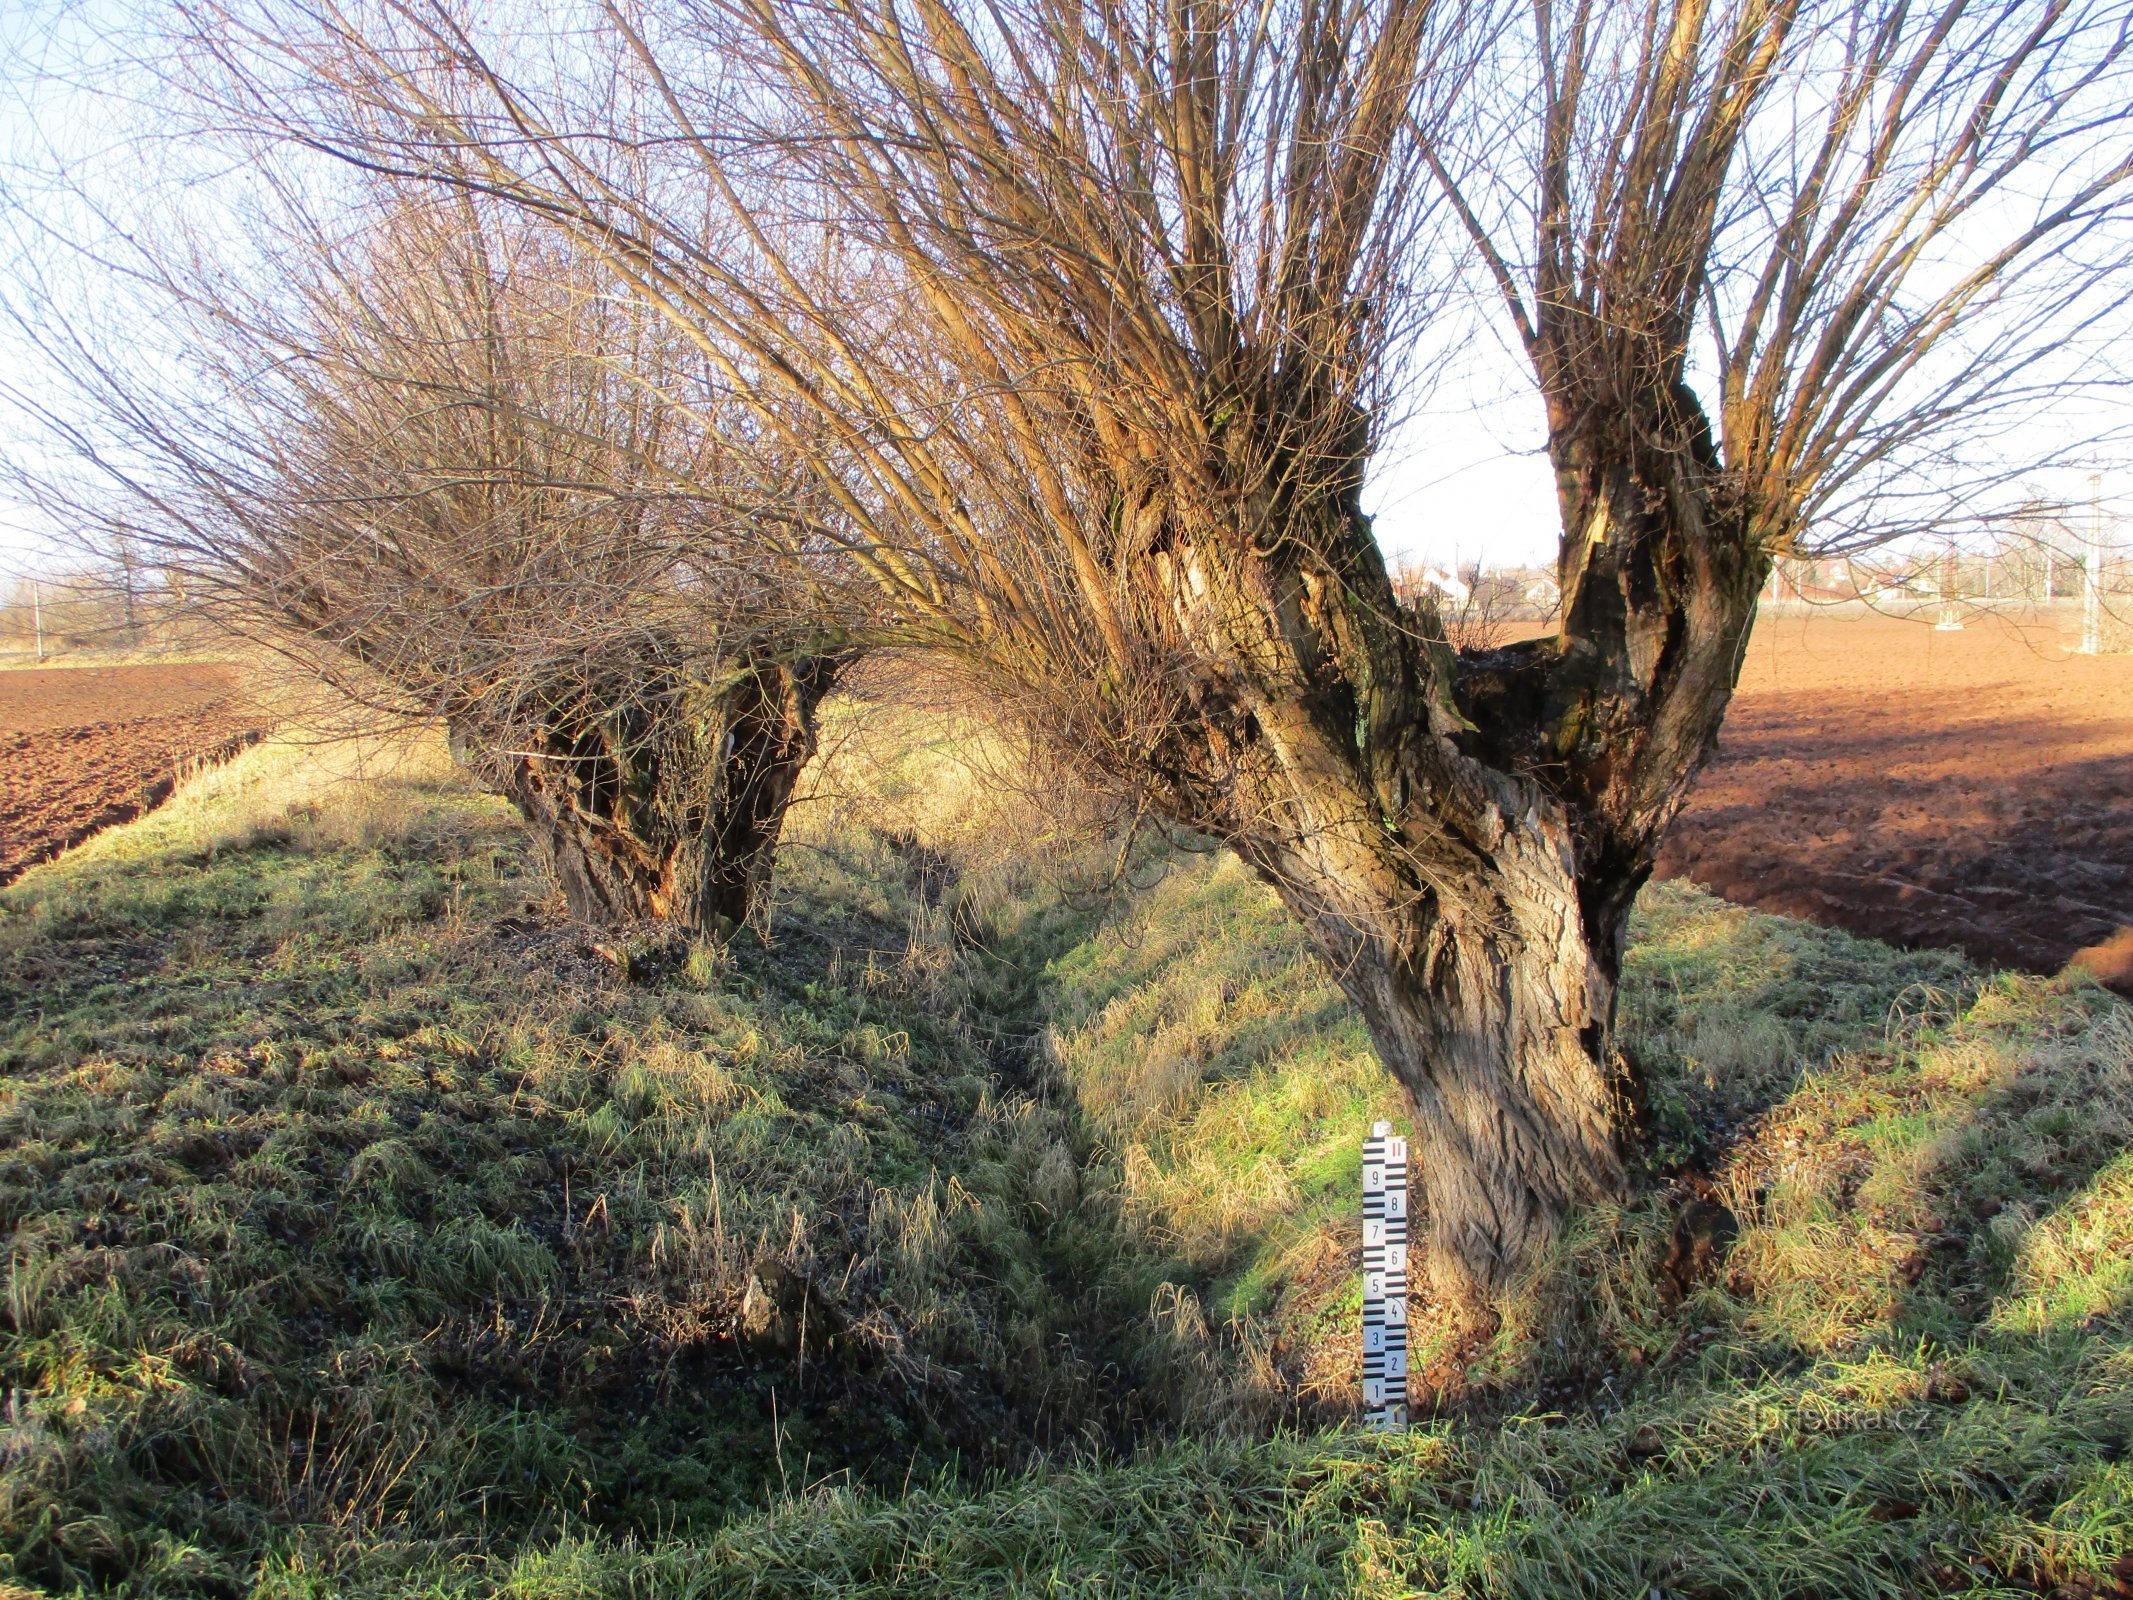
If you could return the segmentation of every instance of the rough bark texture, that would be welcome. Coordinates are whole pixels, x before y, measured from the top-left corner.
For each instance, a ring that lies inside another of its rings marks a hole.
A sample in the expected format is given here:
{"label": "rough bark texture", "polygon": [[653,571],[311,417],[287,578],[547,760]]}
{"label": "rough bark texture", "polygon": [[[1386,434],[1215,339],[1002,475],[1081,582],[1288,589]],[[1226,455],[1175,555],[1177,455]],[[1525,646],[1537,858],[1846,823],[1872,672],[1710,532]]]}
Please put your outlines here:
{"label": "rough bark texture", "polygon": [[828,656],[749,665],[714,687],[644,672],[602,697],[578,685],[547,698],[532,738],[522,725],[508,731],[471,709],[451,718],[455,753],[522,813],[549,856],[573,916],[598,925],[660,920],[692,934],[724,935],[747,921],[767,884],[786,808],[816,741],[815,710],[845,662]]}
{"label": "rough bark texture", "polygon": [[696,845],[698,898],[710,926],[737,926],[749,920],[767,886],[784,817],[802,770],[816,750],[815,710],[844,663],[830,658],[815,658],[749,674],[727,692],[720,705],[725,729],[715,805]]}
{"label": "rough bark texture", "polygon": [[1221,831],[1302,920],[1409,1098],[1428,1213],[1428,1267],[1441,1296],[1474,1304],[1499,1295],[1540,1259],[1576,1205],[1624,1193],[1628,1153],[1640,1135],[1641,1094],[1613,1043],[1615,1000],[1628,914],[1664,831],[1712,746],[1737,671],[1764,565],[1754,542],[1727,521],[1721,478],[1692,402],[1675,392],[1665,415],[1637,422],[1612,413],[1609,434],[1582,439],[1572,418],[1555,440],[1565,518],[1564,619],[1555,636],[1458,654],[1433,614],[1399,606],[1351,482],[1313,503],[1250,508],[1252,524],[1300,530],[1289,540],[1246,539],[1144,506],[1148,569],[1185,635],[1190,714],[1158,759],[1174,816]]}
{"label": "rough bark texture", "polygon": [[1407,1097],[1427,1204],[1427,1264],[1435,1294],[1452,1302],[1483,1302],[1538,1256],[1575,1205],[1622,1192],[1624,1144],[1636,1134],[1636,1094],[1610,1044],[1621,943],[1619,922],[1596,941],[1587,929],[1562,814],[1552,806],[1510,820],[1491,861],[1476,861],[1456,896],[1409,897],[1408,910],[1380,937],[1355,937],[1355,920],[1302,889],[1306,875],[1290,864],[1265,873],[1286,901],[1299,912]]}

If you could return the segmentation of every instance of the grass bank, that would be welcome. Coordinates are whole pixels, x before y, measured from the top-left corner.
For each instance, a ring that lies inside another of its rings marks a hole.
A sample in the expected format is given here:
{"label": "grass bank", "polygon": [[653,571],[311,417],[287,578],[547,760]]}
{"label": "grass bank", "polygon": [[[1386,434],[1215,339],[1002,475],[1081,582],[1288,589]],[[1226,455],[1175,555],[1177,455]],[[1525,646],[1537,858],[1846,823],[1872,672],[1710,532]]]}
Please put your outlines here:
{"label": "grass bank", "polygon": [[[0,1441],[0,1540],[10,1578],[62,1592],[244,1593],[265,1551],[299,1546],[328,1567],[510,1550],[574,1527],[646,1535],[712,1527],[792,1486],[963,1478],[1074,1450],[1120,1447],[1164,1421],[1164,1348],[1141,1314],[1163,1272],[1079,1195],[1087,1147],[1011,1020],[1028,1009],[1027,980],[970,952],[907,851],[866,828],[817,829],[793,849],[777,941],[725,951],[596,945],[568,923],[510,814],[463,783],[434,744],[255,748],[138,824],[108,833],[0,895],[0,1220],[10,1239],[0,1344],[8,1411]],[[750,1282],[771,1301],[769,1326],[743,1338]]]}
{"label": "grass bank", "polygon": [[[242,1595],[2094,1595],[2133,1583],[2133,1011],[2095,986],[1998,976],[1736,909],[1676,886],[1646,896],[1624,985],[1624,1034],[1653,1079],[1659,1130],[1638,1207],[1590,1216],[1486,1348],[1434,1348],[1431,1420],[1399,1440],[1330,1425],[1354,1405],[1355,1130],[1393,1107],[1359,1030],[1264,893],[1225,856],[1148,852],[1118,887],[952,777],[954,751],[874,763],[855,742],[786,850],[772,942],[722,952],[593,945],[567,925],[509,814],[459,781],[433,746],[258,747],[161,810],[0,891],[0,1213],[12,1239],[0,1335],[0,1574],[26,1592]],[[1691,1271],[1665,1271],[1688,1200],[1735,1217],[1738,1235]],[[797,1283],[800,1331],[749,1334],[749,1284]]]}

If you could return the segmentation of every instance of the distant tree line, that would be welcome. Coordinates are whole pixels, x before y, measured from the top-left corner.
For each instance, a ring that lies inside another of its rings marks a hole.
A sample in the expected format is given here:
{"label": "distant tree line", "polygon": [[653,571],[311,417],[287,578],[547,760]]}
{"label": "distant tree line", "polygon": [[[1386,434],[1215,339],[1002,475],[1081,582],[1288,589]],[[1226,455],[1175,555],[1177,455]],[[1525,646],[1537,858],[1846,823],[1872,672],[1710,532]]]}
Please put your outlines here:
{"label": "distant tree line", "polygon": [[53,653],[80,649],[123,650],[164,645],[172,638],[172,618],[183,606],[160,575],[114,563],[64,565],[51,572],[10,579],[0,602],[0,648],[16,651],[42,649]]}

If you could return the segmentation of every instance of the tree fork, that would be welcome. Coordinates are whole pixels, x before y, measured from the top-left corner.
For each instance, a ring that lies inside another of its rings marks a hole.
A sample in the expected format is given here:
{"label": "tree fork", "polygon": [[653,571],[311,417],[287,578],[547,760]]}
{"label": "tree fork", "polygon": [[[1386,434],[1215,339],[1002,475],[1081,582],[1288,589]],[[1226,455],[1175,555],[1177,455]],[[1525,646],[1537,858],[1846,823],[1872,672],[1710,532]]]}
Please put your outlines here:
{"label": "tree fork", "polygon": [[[1607,475],[1620,516],[1611,539],[1584,553],[1556,636],[1454,655],[1430,613],[1401,612],[1365,518],[1346,495],[1308,524],[1316,534],[1225,559],[1172,540],[1157,569],[1206,655],[1231,664],[1241,722],[1273,749],[1266,765],[1210,764],[1203,792],[1179,798],[1181,821],[1226,817],[1225,835],[1304,923],[1410,1104],[1429,1212],[1429,1274],[1440,1297],[1482,1309],[1540,1261],[1579,1205],[1626,1196],[1631,1152],[1644,1135],[1641,1086],[1615,1045],[1615,1006],[1628,919],[1664,831],[1713,744],[1738,668],[1761,574],[1754,556],[1712,556],[1711,525],[1722,517],[1705,454],[1666,452],[1641,482]],[[1212,681],[1195,700],[1204,712],[1219,700]],[[1662,469],[1673,474],[1664,495],[1648,492]]]}

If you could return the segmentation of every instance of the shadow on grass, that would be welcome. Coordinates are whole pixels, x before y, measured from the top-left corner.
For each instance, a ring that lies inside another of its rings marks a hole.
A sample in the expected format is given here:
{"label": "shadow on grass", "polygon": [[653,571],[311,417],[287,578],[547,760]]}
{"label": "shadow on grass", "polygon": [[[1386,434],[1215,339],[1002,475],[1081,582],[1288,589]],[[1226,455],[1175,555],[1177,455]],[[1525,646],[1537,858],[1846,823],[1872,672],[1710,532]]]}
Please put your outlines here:
{"label": "shadow on grass", "polygon": [[[1729,1183],[1748,1226],[1724,1280],[1672,1308],[1625,1297],[1580,1363],[1652,1355],[1598,1405],[1441,1421],[1401,1442],[1332,1435],[1221,1438],[1351,1393],[1355,1135],[1391,1095],[1357,1028],[1258,888],[1212,861],[1165,882],[1106,930],[1022,896],[924,882],[876,835],[795,854],[779,934],[630,984],[554,918],[514,831],[486,801],[440,798],[369,827],[329,795],[148,820],[131,863],[117,843],[0,895],[0,1220],[11,1230],[0,1373],[9,1391],[0,1531],[15,1576],[154,1594],[304,1593],[1015,1594],[1057,1572],[1095,1593],[1900,1593],[1925,1587],[1948,1552],[2001,1574],[2090,1572],[2129,1517],[2107,1474],[2122,1414],[2124,1206],[2097,1209],[2123,1010],[2096,992],[1981,980],[1953,958],[1885,951],[1667,890],[1647,902],[1625,988],[1625,1022],[1673,1093],[1680,1152]],[[751,1274],[767,1261],[805,1278],[836,1317],[783,1353],[739,1337]],[[1596,1242],[1589,1282],[1649,1281],[1650,1217]],[[1955,1204],[2003,1199],[1940,1268],[1904,1276]],[[1936,1343],[1917,1338],[1976,1271],[1975,1301]],[[1546,1364],[1549,1329],[1532,1329],[1517,1362]],[[2086,1310],[2050,1286],[2078,1267]],[[2048,1176],[2062,1165],[2089,1188],[2072,1200]]]}
{"label": "shadow on grass", "polygon": [[[578,1526],[643,1537],[709,1528],[792,1488],[976,1479],[1052,1458],[1124,1449],[1169,1431],[1199,1368],[1193,1346],[1149,1322],[1148,1306],[1176,1269],[1127,1227],[1090,1169],[1088,1138],[1030,1045],[1031,977],[968,949],[942,896],[907,884],[879,840],[806,855],[787,877],[798,903],[769,947],[743,942],[631,983],[561,916],[516,824],[444,773],[361,785],[249,782],[241,761],[227,782],[0,893],[0,1217],[10,1239],[1,1330],[0,1555],[25,1580],[159,1594],[238,1594],[272,1548],[512,1550]],[[774,1267],[804,1281],[824,1315],[786,1347],[748,1334],[743,1307]]]}

